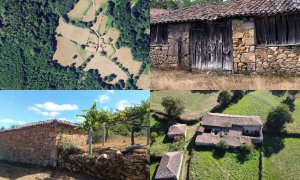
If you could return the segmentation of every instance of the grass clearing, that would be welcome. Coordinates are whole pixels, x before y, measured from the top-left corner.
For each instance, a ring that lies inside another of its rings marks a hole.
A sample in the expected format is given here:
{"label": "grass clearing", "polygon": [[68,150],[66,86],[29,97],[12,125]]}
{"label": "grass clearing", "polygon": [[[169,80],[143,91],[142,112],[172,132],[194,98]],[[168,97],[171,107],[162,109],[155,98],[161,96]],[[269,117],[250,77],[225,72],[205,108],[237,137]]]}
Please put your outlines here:
{"label": "grass clearing", "polygon": [[[265,123],[268,115],[271,110],[281,104],[282,101],[285,100],[286,96],[281,96],[276,93],[280,93],[280,91],[254,91],[249,93],[241,99],[238,103],[234,104],[229,107],[225,109],[223,113],[227,114],[238,115],[255,115],[260,116],[263,122]],[[291,112],[294,119],[294,123],[287,123],[285,129],[290,133],[300,133],[300,96],[297,96],[295,102],[294,101],[295,107],[294,105],[295,110]]]}
{"label": "grass clearing", "polygon": [[235,152],[232,150],[230,150],[224,154],[220,153],[213,148],[205,147],[201,147],[194,151],[194,155],[192,159],[191,166],[191,175],[190,179],[194,180],[201,179],[209,179],[214,180],[225,179],[223,180],[232,179],[242,179],[246,180],[259,179],[259,150],[254,150],[249,156],[248,160],[242,161],[239,157],[239,152]]}
{"label": "grass clearing", "polygon": [[[151,109],[156,111],[163,112],[164,112],[164,109],[161,104],[162,100],[163,97],[170,96],[182,100],[185,109],[181,117],[185,119],[194,119],[199,118],[199,116],[210,110],[216,105],[218,104],[217,101],[218,92],[214,91],[155,91],[151,92]],[[151,74],[151,78],[152,80],[152,76]]]}
{"label": "grass clearing", "polygon": [[92,3],[93,3],[92,0],[80,0],[68,14],[67,14],[69,18],[78,20],[82,20],[85,14],[85,12],[87,12],[90,6],[92,6],[91,2]]}
{"label": "grass clearing", "polygon": [[264,147],[265,151],[264,164],[264,179],[270,180],[275,179],[285,179],[294,180],[299,179],[300,175],[299,166],[300,168],[300,153],[299,149],[300,145],[300,138],[287,138],[277,137],[273,135],[264,135]]}
{"label": "grass clearing", "polygon": [[138,80],[137,83],[137,85],[139,89],[145,89],[143,90],[148,89],[150,88],[150,80],[149,76],[142,74]]}
{"label": "grass clearing", "polygon": [[178,89],[187,90],[192,90],[196,89],[201,90],[218,90],[222,89],[237,90],[249,90],[253,89],[268,90],[272,89],[281,90],[300,89],[300,77],[285,77],[263,76],[258,76],[232,75],[217,75],[207,74],[193,73],[186,71],[173,70],[167,71],[157,70],[151,69],[151,89],[156,90],[174,90]]}

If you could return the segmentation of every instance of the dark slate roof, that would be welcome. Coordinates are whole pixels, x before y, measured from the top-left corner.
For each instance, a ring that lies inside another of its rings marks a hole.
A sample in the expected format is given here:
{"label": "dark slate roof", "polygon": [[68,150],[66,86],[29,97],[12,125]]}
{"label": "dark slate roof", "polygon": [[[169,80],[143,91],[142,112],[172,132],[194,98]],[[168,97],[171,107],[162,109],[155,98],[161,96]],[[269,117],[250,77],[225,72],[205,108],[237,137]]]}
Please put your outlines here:
{"label": "dark slate roof", "polygon": [[213,113],[208,113],[203,116],[201,124],[203,126],[208,126],[227,127],[232,127],[233,125],[244,126],[262,126],[262,122],[259,116],[250,116],[232,115],[223,114]]}
{"label": "dark slate roof", "polygon": [[42,121],[31,123],[24,125],[18,126],[15,128],[5,130],[0,132],[0,133],[5,132],[13,131],[22,129],[26,129],[38,126],[41,126],[54,125],[68,127],[76,127],[76,126],[72,124],[68,121],[64,121],[55,119],[51,119],[51,120]]}
{"label": "dark slate roof", "polygon": [[173,125],[169,127],[168,133],[169,137],[171,135],[185,135],[186,130],[187,126],[186,124],[175,124],[177,125]]}
{"label": "dark slate roof", "polygon": [[177,175],[180,174],[181,164],[182,166],[183,153],[181,152],[168,152],[163,155],[161,159],[160,164],[157,170],[155,177],[155,179],[177,179]]}
{"label": "dark slate roof", "polygon": [[300,12],[300,0],[229,0],[225,2],[213,3],[209,3],[197,5],[187,8],[176,10],[161,14],[151,17],[151,24],[171,23],[193,21],[197,20],[206,21],[211,21],[224,18],[242,16],[249,16],[270,15],[296,12]]}

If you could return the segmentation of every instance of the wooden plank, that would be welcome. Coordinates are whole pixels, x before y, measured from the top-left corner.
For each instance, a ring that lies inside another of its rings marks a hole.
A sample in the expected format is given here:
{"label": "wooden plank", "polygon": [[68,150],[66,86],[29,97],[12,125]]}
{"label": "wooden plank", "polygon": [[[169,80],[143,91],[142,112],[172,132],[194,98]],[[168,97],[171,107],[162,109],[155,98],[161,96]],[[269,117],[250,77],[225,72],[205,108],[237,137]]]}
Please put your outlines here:
{"label": "wooden plank", "polygon": [[289,16],[285,16],[287,17],[288,31],[288,43],[291,44],[295,44],[296,30],[295,32],[296,28],[294,15],[287,15]]}
{"label": "wooden plank", "polygon": [[297,45],[298,44],[300,44],[300,15],[298,14],[296,15],[295,16],[295,20],[296,32],[295,30],[296,34],[296,37],[295,37]]}

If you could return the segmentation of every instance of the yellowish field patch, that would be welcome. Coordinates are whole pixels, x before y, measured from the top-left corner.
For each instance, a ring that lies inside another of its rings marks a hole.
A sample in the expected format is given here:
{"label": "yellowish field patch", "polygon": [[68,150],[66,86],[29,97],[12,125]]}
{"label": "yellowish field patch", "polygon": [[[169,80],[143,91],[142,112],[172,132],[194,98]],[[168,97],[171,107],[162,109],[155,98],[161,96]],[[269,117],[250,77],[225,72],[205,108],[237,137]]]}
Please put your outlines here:
{"label": "yellowish field patch", "polygon": [[109,41],[109,37],[110,38],[112,39],[112,43],[115,44],[117,41],[120,35],[120,32],[117,30],[113,28],[110,28],[103,37],[106,43],[107,42]]}
{"label": "yellowish field patch", "polygon": [[137,85],[139,89],[150,89],[150,80],[149,75],[142,74],[137,82]]}
{"label": "yellowish field patch", "polygon": [[[55,53],[53,59],[59,61],[57,62],[63,66],[71,66],[74,62],[75,64],[75,66],[78,67],[83,63],[83,60],[81,56],[79,48],[75,43],[71,42],[67,39],[63,37],[57,37],[57,50]],[[76,58],[73,57],[77,56],[76,57]]]}
{"label": "yellowish field patch", "polygon": [[93,21],[95,17],[95,8],[94,10],[93,6],[90,8],[89,8],[86,14],[83,18],[82,21],[87,22]]}
{"label": "yellowish field patch", "polygon": [[118,76],[110,83],[114,84],[118,82],[119,80],[123,79],[123,80],[128,78],[125,72],[124,72],[109,59],[108,58],[104,56],[100,56],[100,55],[98,52],[93,59],[89,62],[84,70],[87,71],[91,69],[98,69],[99,73],[99,75],[103,78],[106,76],[108,76],[113,73],[114,74],[115,74]]}
{"label": "yellowish field patch", "polygon": [[90,35],[90,30],[86,28],[82,28],[74,26],[70,24],[67,24],[61,17],[59,20],[59,25],[56,30],[57,35],[58,34],[60,34],[64,37],[70,40],[72,40],[79,44],[86,44]]}
{"label": "yellowish field patch", "polygon": [[124,67],[128,68],[128,69],[130,73],[136,75],[138,72],[141,66],[142,62],[134,61],[132,56],[131,49],[129,48],[123,47],[117,50],[115,55],[113,55],[119,59],[117,61],[121,63]]}
{"label": "yellowish field patch", "polygon": [[105,10],[103,11],[97,16],[97,19],[96,23],[92,26],[92,29],[96,31],[101,35],[103,35],[104,34],[106,30],[106,26],[107,18],[104,14]]}
{"label": "yellowish field patch", "polygon": [[84,13],[89,6],[92,1],[90,0],[80,0],[68,14],[67,14],[69,18],[74,19],[81,20],[83,18],[84,14]]}
{"label": "yellowish field patch", "polygon": [[110,57],[110,56],[114,55],[115,51],[114,47],[112,45],[106,44],[104,45],[104,49],[107,53],[108,57]]}

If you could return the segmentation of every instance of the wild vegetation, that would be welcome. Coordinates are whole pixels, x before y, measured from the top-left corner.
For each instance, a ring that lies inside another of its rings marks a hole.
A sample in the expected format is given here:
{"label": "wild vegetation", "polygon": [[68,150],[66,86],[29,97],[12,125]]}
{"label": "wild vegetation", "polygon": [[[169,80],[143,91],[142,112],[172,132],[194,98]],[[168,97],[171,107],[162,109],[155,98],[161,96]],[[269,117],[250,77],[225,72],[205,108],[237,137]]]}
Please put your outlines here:
{"label": "wild vegetation", "polygon": [[[149,36],[143,33],[145,29],[149,26],[149,22],[144,19],[149,19],[149,8],[146,8],[151,4],[147,1],[137,1],[132,9],[127,9],[130,5],[130,1],[109,1],[109,12],[107,13],[110,19],[110,25],[121,31],[121,35],[118,41],[119,47],[124,46],[132,48],[133,56],[144,63],[139,73],[126,79],[121,80],[113,84],[105,81],[104,77],[100,78],[97,70],[90,70],[86,72],[83,69],[72,66],[64,67],[57,63],[51,60],[57,47],[57,43],[55,37],[55,30],[58,25],[60,17],[66,17],[66,14],[71,11],[78,0],[51,1],[37,0],[12,1],[4,0],[0,3],[0,69],[1,73],[0,78],[0,89],[124,89],[137,89],[136,82],[143,73],[145,68],[149,64],[148,47]],[[89,26],[89,23],[82,23],[74,20],[73,23],[79,26]]]}

